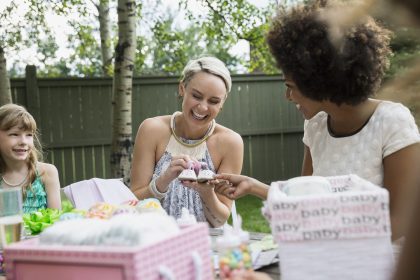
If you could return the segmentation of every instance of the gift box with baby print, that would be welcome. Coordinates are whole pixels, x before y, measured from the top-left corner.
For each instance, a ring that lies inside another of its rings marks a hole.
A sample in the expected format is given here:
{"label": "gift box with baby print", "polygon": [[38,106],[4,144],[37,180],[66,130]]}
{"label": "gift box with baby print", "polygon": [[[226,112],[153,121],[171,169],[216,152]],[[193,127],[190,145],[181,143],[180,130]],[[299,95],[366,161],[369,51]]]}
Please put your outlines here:
{"label": "gift box with baby print", "polygon": [[355,175],[324,177],[311,176],[294,178],[289,180],[272,183],[264,210],[269,218],[273,236],[279,244],[280,267],[282,279],[387,279],[391,276],[394,263],[391,242],[391,235],[389,211],[389,195],[387,190],[377,186]]}
{"label": "gift box with baby print", "polygon": [[79,246],[43,245],[38,243],[38,237],[12,244],[5,248],[6,271],[7,279],[56,280],[54,279],[67,280],[73,279],[86,280],[96,279],[107,280],[164,279],[199,279],[208,280],[213,279],[211,258],[210,254],[211,250],[207,223],[199,223],[181,229],[177,234],[149,245],[125,247],[121,246]]}

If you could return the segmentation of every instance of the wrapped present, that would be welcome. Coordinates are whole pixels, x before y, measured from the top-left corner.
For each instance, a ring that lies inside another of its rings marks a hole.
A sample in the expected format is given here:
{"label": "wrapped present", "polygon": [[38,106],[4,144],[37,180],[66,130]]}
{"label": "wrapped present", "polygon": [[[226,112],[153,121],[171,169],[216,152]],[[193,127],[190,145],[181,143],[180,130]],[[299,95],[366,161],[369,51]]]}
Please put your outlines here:
{"label": "wrapped present", "polygon": [[109,280],[162,279],[199,279],[208,280],[213,279],[208,228],[207,223],[199,223],[183,229],[177,234],[155,243],[143,246],[82,246],[42,245],[37,238],[26,240],[5,247],[6,273],[7,279],[11,280],[15,279],[48,280],[56,279],[65,280],[75,279],[84,280],[96,279]]}
{"label": "wrapped present", "polygon": [[[318,177],[307,177],[292,181],[290,185],[287,181],[273,182],[270,188],[264,211],[268,214],[273,235],[279,245],[279,255],[282,280],[295,279],[387,279],[391,277],[394,264],[391,242],[391,233],[389,211],[389,195],[387,190],[371,183],[355,175],[325,177],[326,184]],[[309,191],[312,183],[319,192]],[[292,190],[291,185],[295,185],[296,189]]]}

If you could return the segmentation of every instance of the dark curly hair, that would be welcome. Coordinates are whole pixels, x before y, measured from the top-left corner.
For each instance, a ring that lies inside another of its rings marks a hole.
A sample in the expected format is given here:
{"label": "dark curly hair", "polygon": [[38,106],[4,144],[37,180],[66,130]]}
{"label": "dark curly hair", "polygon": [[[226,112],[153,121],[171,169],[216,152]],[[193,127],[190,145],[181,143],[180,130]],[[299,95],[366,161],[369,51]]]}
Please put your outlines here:
{"label": "dark curly hair", "polygon": [[383,75],[389,64],[389,56],[391,52],[389,47],[391,32],[379,25],[376,21],[369,17],[364,20],[360,21],[343,32],[339,46],[331,40],[330,26],[320,15],[321,10],[326,9],[326,2],[315,1],[311,5],[297,6],[287,11],[280,10],[274,18],[267,36],[267,42],[279,68],[294,81],[303,95],[316,101],[328,100],[339,105],[343,103],[355,105],[365,100],[376,92],[380,85]]}

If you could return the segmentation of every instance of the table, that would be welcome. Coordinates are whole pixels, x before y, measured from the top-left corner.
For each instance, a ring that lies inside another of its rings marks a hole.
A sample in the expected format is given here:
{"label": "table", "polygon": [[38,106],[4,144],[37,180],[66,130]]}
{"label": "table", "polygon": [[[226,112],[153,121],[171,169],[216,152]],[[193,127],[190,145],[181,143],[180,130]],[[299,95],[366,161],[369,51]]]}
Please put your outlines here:
{"label": "table", "polygon": [[277,263],[267,266],[263,267],[257,270],[257,271],[266,273],[274,280],[280,280],[280,274],[279,267],[278,263]]}

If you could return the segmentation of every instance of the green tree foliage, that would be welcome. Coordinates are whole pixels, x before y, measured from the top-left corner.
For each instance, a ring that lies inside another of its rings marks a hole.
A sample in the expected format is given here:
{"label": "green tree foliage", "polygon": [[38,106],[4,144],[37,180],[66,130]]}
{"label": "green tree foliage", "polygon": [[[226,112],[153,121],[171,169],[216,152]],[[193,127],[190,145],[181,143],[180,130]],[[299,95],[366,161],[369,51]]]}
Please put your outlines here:
{"label": "green tree foliage", "polygon": [[[138,36],[138,47],[135,59],[135,74],[170,74],[179,75],[186,62],[190,59],[205,54],[217,56],[224,61],[235,72],[239,65],[244,65],[249,71],[272,73],[276,71],[271,57],[268,52],[264,36],[267,24],[268,9],[261,11],[246,1],[238,0],[236,1],[214,1],[207,18],[199,17],[195,18],[191,12],[187,12],[187,17],[191,20],[191,24],[183,28],[176,27],[173,14],[168,13],[162,18],[155,18],[153,12],[140,16],[137,24],[144,26],[147,20],[149,24],[151,36]],[[77,76],[101,76],[101,59],[99,31],[99,22],[91,3],[78,0],[57,1],[49,0],[54,12],[61,15],[78,14],[77,19],[68,22],[75,29],[68,39],[68,47],[71,55],[67,61],[61,60],[52,63],[56,49],[52,43],[39,42],[38,46],[41,59],[38,67],[42,76],[72,75]],[[250,60],[232,55],[229,50],[241,39],[247,40],[250,44],[252,52]],[[181,12],[190,9],[189,5],[185,2],[180,8]],[[158,7],[159,2],[148,4],[149,10]],[[111,9],[115,9],[115,1],[108,1],[112,4]],[[105,0],[96,0],[93,6],[97,6],[98,2]],[[111,44],[115,46],[115,36]],[[205,4],[211,5],[207,1],[201,1]],[[113,22],[114,30],[117,25]],[[137,12],[141,11],[141,4]]]}
{"label": "green tree foliage", "polygon": [[0,11],[0,105],[12,102],[9,78],[6,69],[7,61],[10,55],[18,51],[38,44],[43,38],[41,34],[49,34],[49,29],[45,20],[45,14],[47,6],[40,0],[24,0],[19,6],[13,1],[6,5],[4,9]]}
{"label": "green tree foliage", "polygon": [[[180,27],[175,24],[175,13],[169,11],[161,12],[161,1],[143,0],[137,9],[137,25],[146,31],[137,36],[137,48],[135,56],[135,75],[179,75],[188,60],[204,54],[217,56],[229,66],[233,73],[239,69],[247,72],[272,74],[278,72],[265,40],[265,35],[269,26],[271,17],[277,9],[277,1],[270,0],[268,7],[259,8],[245,0],[197,0],[205,12],[197,11],[188,0],[179,0],[179,12],[185,13],[187,25]],[[24,21],[12,22],[13,15],[18,9],[14,2],[5,10],[0,12],[0,45],[5,49],[6,55],[33,45],[37,47],[38,73],[42,76],[103,76],[98,14],[98,4],[104,1],[108,2],[112,11],[116,11],[116,0],[97,0],[92,1],[72,0],[23,0],[27,7]],[[406,28],[397,31],[392,43],[394,54],[391,65],[386,77],[390,78],[408,68],[411,61],[418,57],[420,42],[415,38],[420,36],[411,36],[411,31]],[[57,59],[57,46],[46,24],[44,15],[46,11],[52,11],[57,14],[66,15],[73,30],[68,39],[69,59]],[[249,43],[249,57],[236,56],[230,51],[241,39]],[[109,44],[113,49],[116,42],[116,19],[111,17],[112,38]],[[14,68],[10,73],[23,75],[23,69]],[[291,0],[281,2],[283,8],[291,3]]]}
{"label": "green tree foliage", "polygon": [[[99,31],[98,8],[99,2],[109,2],[105,0],[101,0],[88,2],[76,0],[64,1],[62,5],[55,7],[54,11],[59,15],[70,16],[67,21],[68,25],[72,27],[72,32],[67,38],[69,54],[68,60],[61,59],[54,64],[45,65],[45,73],[52,73],[48,76],[61,76],[97,77],[104,75],[102,67],[101,50],[101,41],[99,35]],[[112,45],[113,42],[107,42]],[[78,17],[74,18],[75,14]]]}
{"label": "green tree foliage", "polygon": [[272,3],[263,9],[256,6],[245,0],[238,0],[234,1],[228,0],[198,0],[199,3],[208,10],[208,14],[203,14],[197,13],[188,8],[188,0],[181,0],[181,7],[188,11],[188,17],[198,25],[201,25],[208,37],[221,42],[235,43],[239,40],[245,40],[249,43],[250,49],[250,58],[245,64],[249,72],[255,72],[274,73],[278,72],[265,40],[265,34],[269,25],[269,20],[275,10],[275,3]]}
{"label": "green tree foliage", "polygon": [[385,78],[389,79],[394,77],[403,75],[406,71],[412,67],[414,63],[420,59],[420,30],[418,29],[409,28],[403,27],[405,28],[396,28],[394,37],[391,42],[391,49],[393,50],[394,54],[391,60],[390,67],[386,74]]}
{"label": "green tree foliage", "polygon": [[70,49],[72,50],[69,61],[72,66],[71,67],[77,76],[103,76],[102,65],[100,43],[97,37],[94,37],[95,31],[92,26],[84,25],[77,25],[77,30],[76,34],[71,35],[68,40]]}
{"label": "green tree foliage", "polygon": [[[138,59],[143,65],[136,64],[136,74],[166,74],[179,75],[186,64],[189,60],[204,55],[212,55],[220,58],[229,66],[235,67],[240,61],[240,59],[230,54],[229,49],[233,46],[231,42],[230,45],[218,40],[214,41],[204,31],[200,26],[193,24],[188,25],[185,29],[180,29],[174,28],[174,16],[170,15],[167,19],[157,21],[152,28],[153,36],[151,39],[141,38],[143,48],[146,44],[148,49],[152,50],[149,54],[145,53],[138,53],[137,56],[140,56],[144,59]],[[148,54],[152,62],[150,65],[143,62]]]}

